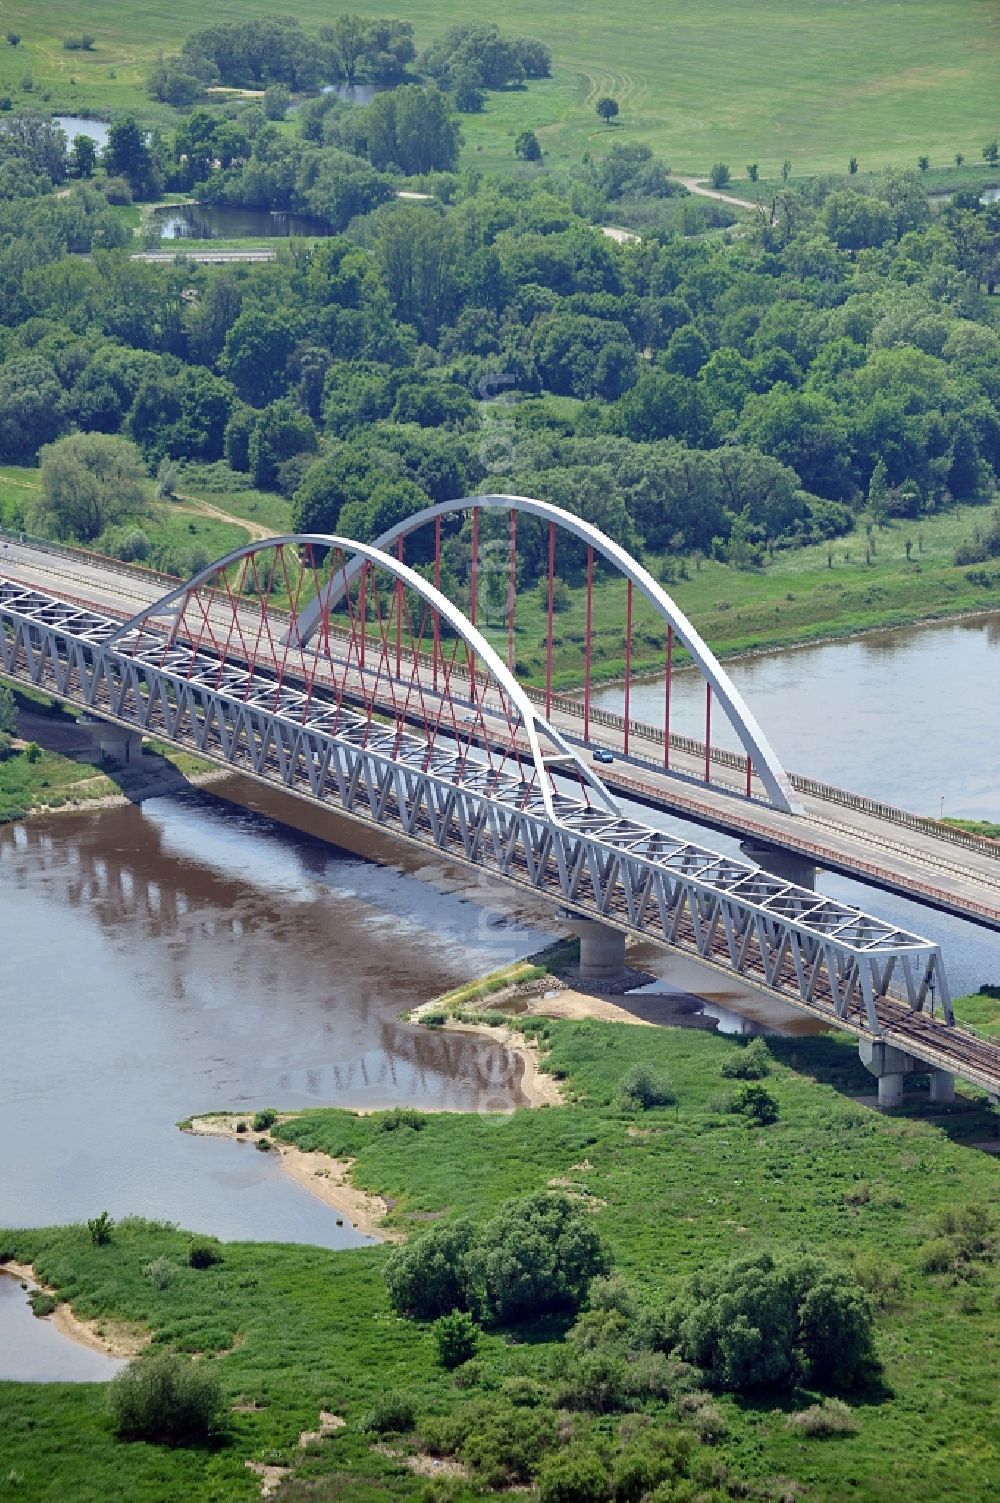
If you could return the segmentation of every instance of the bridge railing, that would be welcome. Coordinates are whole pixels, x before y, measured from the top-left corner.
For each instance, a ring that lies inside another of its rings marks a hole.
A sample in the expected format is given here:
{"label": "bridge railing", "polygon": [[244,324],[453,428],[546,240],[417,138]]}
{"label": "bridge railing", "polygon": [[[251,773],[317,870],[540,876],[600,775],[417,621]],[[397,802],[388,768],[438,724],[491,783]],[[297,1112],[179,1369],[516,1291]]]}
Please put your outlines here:
{"label": "bridge railing", "polygon": [[[962,849],[976,852],[1000,863],[1000,842],[912,812],[892,804],[796,773],[789,773],[789,779],[796,791],[909,830]],[[96,552],[41,539],[30,534],[0,529],[0,537],[67,559],[92,563],[112,573],[163,586],[165,592],[183,581],[176,576],[138,564],[127,563]],[[744,754],[713,745],[708,752],[711,763],[746,776],[747,764]],[[706,751],[704,741],[670,732],[670,748],[704,762]],[[590,704],[590,721],[624,734],[625,716]],[[628,725],[630,735],[663,746],[664,729],[630,717]],[[570,695],[554,692],[551,697],[553,706],[581,719],[584,715],[584,703]],[[525,693],[533,703],[545,705],[545,691],[525,684]],[[663,770],[657,762],[630,754],[630,762],[644,763],[657,772]],[[290,622],[291,614],[269,606],[269,614]],[[419,653],[421,666],[432,667],[431,653]],[[331,624],[331,634],[345,640],[350,635]],[[452,677],[463,676],[452,669]]]}

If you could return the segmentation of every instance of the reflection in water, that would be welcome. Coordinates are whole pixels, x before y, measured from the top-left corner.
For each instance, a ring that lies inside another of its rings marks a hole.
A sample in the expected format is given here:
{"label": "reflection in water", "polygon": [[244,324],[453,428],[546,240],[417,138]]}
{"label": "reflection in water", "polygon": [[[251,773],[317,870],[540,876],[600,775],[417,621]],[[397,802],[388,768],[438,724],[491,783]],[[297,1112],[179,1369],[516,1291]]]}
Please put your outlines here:
{"label": "reflection in water", "polygon": [[15,1277],[0,1271],[0,1381],[45,1382],[98,1382],[110,1380],[124,1366],[123,1362],[80,1344],[61,1333],[50,1320],[35,1317],[28,1302],[27,1294]]}
{"label": "reflection in water", "polygon": [[[1000,790],[996,751],[1000,736],[1000,615],[864,635],[854,640],[796,649],[733,662],[726,667],[786,767],[925,814],[938,814],[943,794],[945,815],[1000,820]],[[691,671],[675,677],[672,710],[673,729],[699,737],[704,732],[704,686]],[[638,718],[663,723],[663,680],[632,688],[631,713]],[[713,741],[732,748],[739,744],[722,714],[713,716]],[[604,707],[621,711],[624,691],[610,686],[594,698]]]}
{"label": "reflection in water", "polygon": [[[338,1244],[362,1240],[281,1173],[273,1158],[224,1142],[186,1138],[172,1124],[193,1111],[314,1104],[379,1107],[399,1102],[456,1109],[504,1108],[519,1101],[520,1061],[488,1039],[434,1034],[399,1023],[399,1012],[459,982],[536,949],[547,933],[525,921],[517,894],[469,885],[468,875],[405,851],[409,866],[384,866],[208,796],[192,794],[86,817],[60,817],[0,828],[0,1025],[3,1029],[5,1077],[0,1123],[7,1155],[0,1197],[0,1225],[79,1219],[101,1209],[166,1217],[226,1236],[269,1236]],[[320,813],[319,834],[353,838],[353,830]],[[369,853],[384,855],[376,838]]]}

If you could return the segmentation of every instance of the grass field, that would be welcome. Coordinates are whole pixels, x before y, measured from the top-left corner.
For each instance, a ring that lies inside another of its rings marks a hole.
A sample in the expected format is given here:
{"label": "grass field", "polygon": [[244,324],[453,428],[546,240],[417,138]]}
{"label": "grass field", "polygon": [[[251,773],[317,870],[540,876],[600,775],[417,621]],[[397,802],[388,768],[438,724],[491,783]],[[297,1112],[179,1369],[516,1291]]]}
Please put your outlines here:
{"label": "grass field", "polygon": [[[885,164],[911,165],[924,152],[938,165],[959,150],[972,162],[1000,128],[995,89],[1000,13],[991,0],[919,0],[903,9],[892,0],[772,0],[753,7],[731,0],[632,0],[626,16],[590,0],[555,0],[542,10],[525,0],[509,0],[488,18],[507,28],[538,36],[553,49],[554,78],[500,98],[493,94],[482,117],[466,117],[467,162],[510,165],[514,135],[526,127],[535,128],[552,163],[566,163],[612,139],[647,141],[678,170],[706,171],[714,160],[727,160],[737,176],[749,160],[759,161],[763,176],[776,176],[785,157],[799,170],[844,170],[851,154],[873,170]],[[146,0],[127,8],[118,0],[50,0],[45,6],[14,0],[4,10],[4,26],[22,34],[20,47],[0,46],[0,88],[20,104],[33,101],[53,110],[141,109],[152,118],[167,119],[170,113],[147,100],[142,84],[157,50],[175,48],[186,33],[205,24],[282,10],[271,0],[221,0],[209,16],[192,0],[179,0],[167,10]],[[446,0],[380,0],[363,6],[364,13],[401,14],[414,23],[420,48],[461,16]],[[317,0],[299,0],[293,11],[313,30],[330,19],[330,7]],[[619,123],[610,129],[597,121],[593,104],[606,93],[621,104]],[[85,29],[97,39],[92,52],[66,51],[62,40]],[[34,85],[29,95],[21,86],[26,74]]]}
{"label": "grass field", "polygon": [[[772,1041],[777,1062],[767,1085],[781,1105],[779,1122],[757,1132],[721,1110],[719,1066],[741,1046],[733,1039],[691,1030],[529,1020],[573,1104],[499,1117],[442,1113],[384,1132],[380,1119],[325,1109],[307,1113],[278,1131],[303,1146],[355,1157],[355,1181],[394,1198],[392,1220],[409,1231],[431,1214],[486,1216],[502,1201],[558,1181],[595,1206],[595,1222],[625,1277],[653,1304],[669,1297],[696,1268],[760,1248],[810,1249],[871,1282],[885,1295],[876,1328],[885,1386],[853,1403],[859,1433],[824,1442],[789,1431],[785,1415],[811,1401],[809,1393],[759,1401],[718,1398],[727,1433],[708,1454],[776,1498],[806,1496],[818,1503],[893,1503],[912,1497],[978,1503],[995,1494],[1000,1478],[997,1268],[988,1255],[961,1277],[924,1272],[925,1249],[950,1211],[973,1203],[997,1215],[998,1160],[967,1145],[996,1133],[996,1117],[978,1099],[931,1116],[925,1095],[914,1094],[904,1115],[884,1117],[854,1103],[850,1093],[872,1089],[851,1042],[834,1037]],[[547,1389],[561,1324],[482,1337],[480,1385],[460,1391],[436,1364],[430,1329],[391,1314],[381,1279],[382,1247],[337,1253],[278,1244],[230,1244],[218,1266],[199,1272],[186,1266],[187,1236],[171,1227],[123,1225],[108,1246],[94,1248],[83,1228],[2,1234],[2,1252],[29,1260],[84,1315],[137,1320],[167,1346],[216,1355],[230,1410],[221,1442],[205,1451],[121,1443],[110,1434],[100,1385],[0,1384],[1,1497],[92,1503],[127,1495],[132,1503],[218,1503],[260,1495],[248,1458],[295,1467],[280,1496],[294,1503],[365,1497],[377,1503],[419,1495],[421,1484],[398,1458],[419,1445],[408,1435],[379,1450],[359,1426],[377,1394],[394,1387],[413,1397],[418,1422],[487,1397],[509,1376],[531,1377]],[[618,1080],[640,1058],[671,1077],[678,1104],[635,1117],[611,1104]],[[346,1419],[345,1428],[303,1453],[298,1432],[315,1429],[321,1406]],[[585,1435],[612,1437],[619,1417],[578,1413],[569,1422]],[[141,1271],[160,1256],[176,1266],[170,1286],[161,1288]],[[675,1414],[670,1398],[643,1405],[650,1416]],[[976,1003],[987,1022],[1000,1008],[985,996]]]}

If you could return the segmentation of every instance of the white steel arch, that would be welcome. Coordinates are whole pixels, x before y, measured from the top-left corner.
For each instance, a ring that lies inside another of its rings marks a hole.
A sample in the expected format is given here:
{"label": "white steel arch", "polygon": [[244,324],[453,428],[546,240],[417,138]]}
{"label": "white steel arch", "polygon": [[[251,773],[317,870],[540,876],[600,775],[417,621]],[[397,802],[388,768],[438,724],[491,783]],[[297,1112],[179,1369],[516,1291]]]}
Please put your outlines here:
{"label": "white steel arch", "polygon": [[[432,505],[394,525],[378,538],[373,546],[386,552],[397,539],[444,515],[468,509],[513,510],[532,515],[568,531],[612,563],[645,597],[683,643],[723,709],[775,808],[790,813],[801,814],[803,806],[780,762],[742,695],[691,621],[651,574],[619,544],[586,520],[552,504],[537,499],[510,494],[485,494],[452,499]],[[298,642],[304,644],[320,625],[323,611],[336,603],[343,580],[324,597],[313,601],[300,613],[294,626]],[[343,579],[348,585],[361,566],[361,558],[348,565]]]}
{"label": "white steel arch", "polygon": [[[555,820],[550,763],[569,764],[612,815],[621,814],[616,801],[581,756],[537,709],[505,662],[459,607],[413,569],[376,547],[336,535],[290,534],[252,541],[221,557],[117,627],[105,644],[108,649],[120,648],[129,637],[153,621],[167,627],[172,641],[188,597],[224,570],[244,558],[284,547],[310,547],[339,551],[352,561],[336,574],[338,600],[364,561],[382,569],[419,595],[447,623],[485,665],[522,719],[538,781],[539,791],[549,817]],[[309,633],[298,632],[297,639],[304,646],[321,618],[317,609]],[[547,741],[554,750],[546,755],[542,744]]]}

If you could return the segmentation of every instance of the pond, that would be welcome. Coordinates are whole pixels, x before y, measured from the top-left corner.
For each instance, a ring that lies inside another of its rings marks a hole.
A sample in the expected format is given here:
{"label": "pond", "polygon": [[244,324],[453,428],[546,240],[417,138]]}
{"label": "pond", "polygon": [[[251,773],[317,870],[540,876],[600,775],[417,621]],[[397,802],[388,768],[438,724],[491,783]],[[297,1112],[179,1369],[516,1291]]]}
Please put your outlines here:
{"label": "pond", "polygon": [[111,1379],[125,1365],[122,1361],[75,1341],[61,1331],[50,1318],[39,1318],[34,1315],[28,1300],[28,1292],[18,1277],[0,1270],[0,1381],[37,1382],[102,1382]]}
{"label": "pond", "polygon": [[324,94],[334,94],[343,101],[359,106],[369,105],[378,94],[389,91],[396,86],[389,83],[342,83],[327,85],[320,91]]}
{"label": "pond", "polygon": [[297,236],[327,236],[331,231],[324,221],[292,213],[203,204],[190,204],[160,208],[153,211],[153,223],[159,225],[161,240],[192,239],[196,240],[282,238]]}
{"label": "pond", "polygon": [[[930,192],[927,197],[932,208],[940,208],[951,202],[954,196],[954,192]],[[979,198],[979,203],[985,206],[993,203],[1000,202],[1000,186],[986,188]]]}
{"label": "pond", "polygon": [[61,128],[66,134],[70,148],[78,136],[85,135],[93,139],[99,151],[107,145],[110,126],[108,122],[95,118],[66,115],[53,117],[53,124]]}

